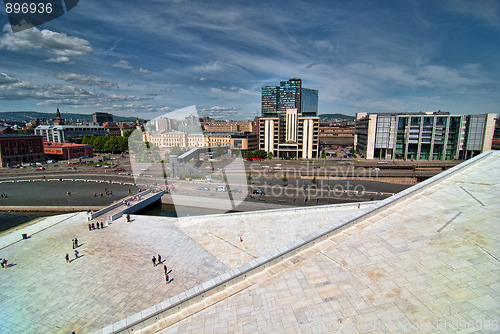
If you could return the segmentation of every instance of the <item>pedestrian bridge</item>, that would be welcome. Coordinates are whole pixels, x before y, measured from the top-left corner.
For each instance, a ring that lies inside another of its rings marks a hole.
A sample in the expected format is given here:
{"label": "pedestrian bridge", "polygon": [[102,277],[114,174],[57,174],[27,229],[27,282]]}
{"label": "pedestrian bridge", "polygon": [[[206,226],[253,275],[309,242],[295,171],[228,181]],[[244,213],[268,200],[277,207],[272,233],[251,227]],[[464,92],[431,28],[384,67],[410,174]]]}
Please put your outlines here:
{"label": "pedestrian bridge", "polygon": [[165,193],[165,191],[154,191],[150,189],[139,193],[125,198],[121,201],[113,204],[102,209],[96,212],[89,214],[89,222],[99,217],[105,216],[106,221],[111,222],[116,220],[120,218],[125,214],[131,214],[143,209],[151,205],[156,202],[161,203],[161,198]]}

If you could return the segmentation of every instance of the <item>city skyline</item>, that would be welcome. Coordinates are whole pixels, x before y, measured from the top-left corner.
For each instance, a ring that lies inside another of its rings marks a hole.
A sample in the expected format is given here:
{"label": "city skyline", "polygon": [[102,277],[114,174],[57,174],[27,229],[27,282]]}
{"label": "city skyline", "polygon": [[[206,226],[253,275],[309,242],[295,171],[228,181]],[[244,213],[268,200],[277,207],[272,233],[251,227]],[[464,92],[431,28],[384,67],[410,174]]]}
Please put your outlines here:
{"label": "city skyline", "polygon": [[339,113],[354,116],[356,112],[397,112],[446,110],[453,114],[497,113],[500,101],[495,90],[500,82],[500,65],[496,60],[500,30],[500,4],[494,1],[390,2],[374,3],[369,1],[339,2],[287,2],[286,7],[278,3],[152,1],[145,5],[110,0],[104,3],[90,0],[80,3],[68,13],[39,27],[12,34],[4,9],[0,14],[0,111],[29,110],[52,113],[58,105],[62,114],[102,112],[151,119],[174,110],[195,104],[201,116],[237,120],[250,119],[261,114],[261,88],[294,77],[302,78],[304,86],[319,90],[318,114]]}

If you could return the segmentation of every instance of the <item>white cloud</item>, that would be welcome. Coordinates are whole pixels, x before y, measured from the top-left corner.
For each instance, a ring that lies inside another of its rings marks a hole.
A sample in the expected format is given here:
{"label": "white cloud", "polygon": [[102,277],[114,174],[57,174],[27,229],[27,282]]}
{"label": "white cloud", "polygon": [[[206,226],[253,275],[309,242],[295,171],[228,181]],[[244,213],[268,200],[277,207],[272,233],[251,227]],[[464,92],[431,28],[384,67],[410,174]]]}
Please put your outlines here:
{"label": "white cloud", "polygon": [[46,29],[40,30],[33,28],[22,31],[16,33],[12,33],[8,25],[5,25],[3,29],[5,33],[0,39],[0,49],[6,49],[10,51],[17,52],[27,50],[39,50],[47,54],[51,57],[48,61],[57,62],[69,62],[69,57],[81,56],[92,52],[92,47],[88,41],[79,37],[69,36],[63,33],[54,32]]}
{"label": "white cloud", "polygon": [[80,75],[72,73],[58,73],[55,78],[61,79],[67,82],[74,84],[82,85],[87,86],[97,86],[101,88],[108,89],[115,87],[118,85],[116,82],[111,82],[99,77],[93,76]]}
{"label": "white cloud", "polygon": [[216,61],[212,62],[206,63],[199,65],[197,65],[193,67],[193,71],[198,72],[217,72],[223,70],[223,66],[220,62]]}
{"label": "white cloud", "polygon": [[65,56],[59,56],[61,57],[50,58],[46,60],[46,62],[59,63],[73,63],[75,62],[71,62],[69,58]]}
{"label": "white cloud", "polygon": [[132,67],[128,61],[124,60],[119,60],[119,61],[112,65],[112,67],[127,69],[132,69]]}
{"label": "white cloud", "polygon": [[145,74],[149,74],[152,72],[148,70],[141,67],[137,70],[133,70],[132,72],[136,74],[147,75]]}
{"label": "white cloud", "polygon": [[4,73],[0,73],[0,85],[7,84],[11,84],[20,81],[14,78],[9,76],[8,74]]}

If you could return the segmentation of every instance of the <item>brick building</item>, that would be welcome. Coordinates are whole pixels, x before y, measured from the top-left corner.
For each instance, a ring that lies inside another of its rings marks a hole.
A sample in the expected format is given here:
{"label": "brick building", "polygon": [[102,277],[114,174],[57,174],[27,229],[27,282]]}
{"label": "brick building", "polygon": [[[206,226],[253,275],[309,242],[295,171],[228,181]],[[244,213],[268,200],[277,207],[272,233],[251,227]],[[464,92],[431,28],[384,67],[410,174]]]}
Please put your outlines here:
{"label": "brick building", "polygon": [[0,156],[1,166],[4,167],[20,164],[41,162],[45,161],[45,156],[43,146],[43,140],[42,136],[38,136],[23,134],[0,134]]}

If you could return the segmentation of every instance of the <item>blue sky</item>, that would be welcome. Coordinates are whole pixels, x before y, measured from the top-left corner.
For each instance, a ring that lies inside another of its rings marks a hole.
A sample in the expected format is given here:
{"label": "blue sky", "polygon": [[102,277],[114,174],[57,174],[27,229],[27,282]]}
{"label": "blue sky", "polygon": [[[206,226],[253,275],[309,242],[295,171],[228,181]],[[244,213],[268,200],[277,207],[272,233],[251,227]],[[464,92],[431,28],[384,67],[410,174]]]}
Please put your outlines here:
{"label": "blue sky", "polygon": [[319,113],[393,112],[445,110],[457,114],[498,113],[500,104],[500,0],[385,1],[241,1],[172,1],[80,0],[79,4],[66,14],[35,28],[12,34],[4,9],[0,10],[0,111],[32,110],[53,113],[58,105],[63,112],[91,113],[102,110],[117,115],[153,118],[175,109],[195,105],[200,115],[224,119],[251,119],[260,113],[260,88],[265,85],[278,85],[280,80],[301,77],[304,87],[319,89]]}

